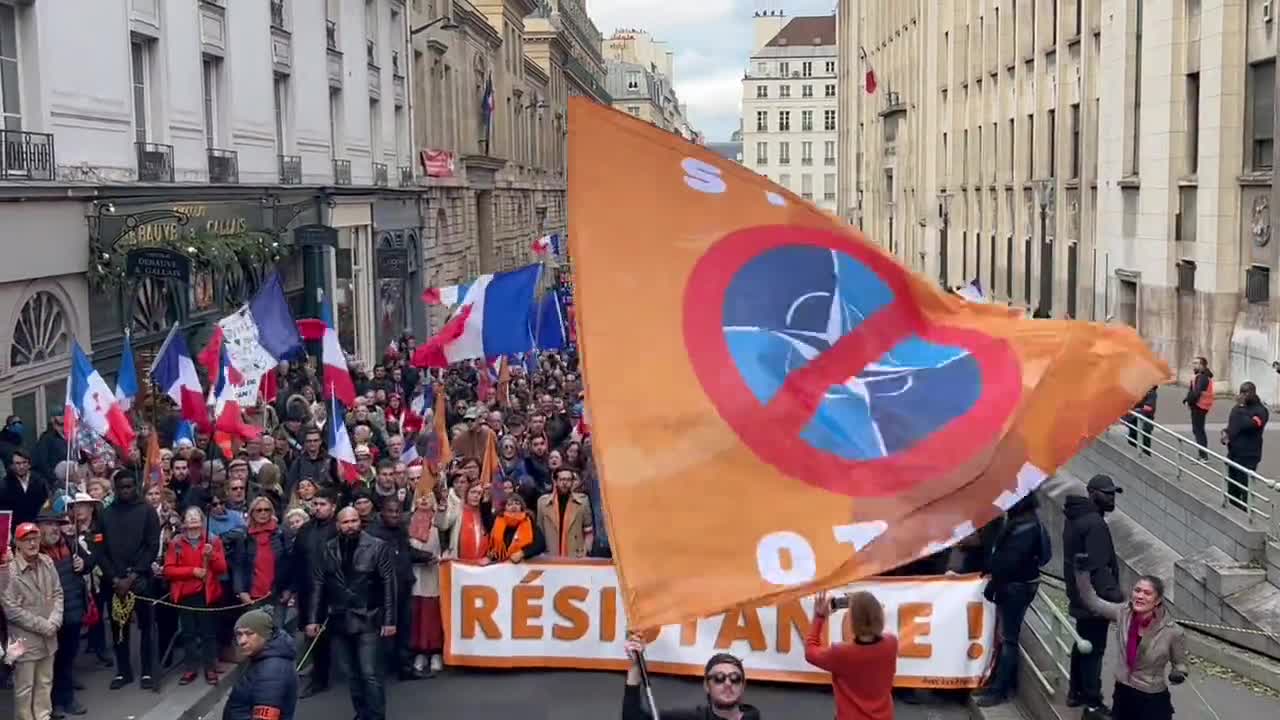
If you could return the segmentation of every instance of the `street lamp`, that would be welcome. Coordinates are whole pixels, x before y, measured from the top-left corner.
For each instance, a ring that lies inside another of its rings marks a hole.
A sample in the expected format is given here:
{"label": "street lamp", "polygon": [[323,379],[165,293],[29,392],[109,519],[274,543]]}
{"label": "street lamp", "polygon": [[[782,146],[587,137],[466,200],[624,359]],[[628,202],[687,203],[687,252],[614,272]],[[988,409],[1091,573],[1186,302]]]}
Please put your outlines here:
{"label": "street lamp", "polygon": [[452,31],[457,30],[460,26],[453,21],[452,17],[445,15],[416,28],[410,29],[410,38],[439,24],[441,29],[447,31]]}
{"label": "street lamp", "polygon": [[942,224],[940,236],[940,250],[939,255],[940,259],[939,280],[944,289],[950,290],[949,279],[949,256],[948,252],[949,240],[949,208],[953,197],[952,193],[941,191],[938,195],[939,207],[939,214]]}
{"label": "street lamp", "polygon": [[1035,187],[1040,213],[1040,234],[1042,244],[1040,254],[1040,297],[1036,315],[1043,318],[1052,317],[1053,299],[1053,287],[1054,243],[1047,233],[1047,221],[1048,211],[1055,205],[1056,183],[1052,177],[1035,181]]}

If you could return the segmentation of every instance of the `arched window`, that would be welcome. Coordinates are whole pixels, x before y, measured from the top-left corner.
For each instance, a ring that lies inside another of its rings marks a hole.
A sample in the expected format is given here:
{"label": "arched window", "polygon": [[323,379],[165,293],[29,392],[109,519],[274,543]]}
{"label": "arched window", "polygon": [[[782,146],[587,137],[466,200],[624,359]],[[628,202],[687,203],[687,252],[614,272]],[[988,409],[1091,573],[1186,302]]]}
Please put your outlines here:
{"label": "arched window", "polygon": [[11,367],[19,367],[43,362],[68,352],[70,336],[66,311],[61,301],[50,291],[38,291],[22,307],[14,327],[10,361]]}

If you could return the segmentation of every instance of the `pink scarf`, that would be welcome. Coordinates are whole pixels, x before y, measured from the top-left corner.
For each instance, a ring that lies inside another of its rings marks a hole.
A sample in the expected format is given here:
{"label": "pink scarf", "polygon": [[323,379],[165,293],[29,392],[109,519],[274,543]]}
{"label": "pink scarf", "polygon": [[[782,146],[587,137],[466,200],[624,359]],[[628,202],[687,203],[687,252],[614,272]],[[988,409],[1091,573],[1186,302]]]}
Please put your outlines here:
{"label": "pink scarf", "polygon": [[1135,669],[1138,661],[1139,647],[1142,635],[1154,622],[1157,611],[1153,611],[1144,618],[1140,618],[1137,614],[1132,616],[1128,631],[1126,647],[1126,658],[1127,666],[1131,671]]}

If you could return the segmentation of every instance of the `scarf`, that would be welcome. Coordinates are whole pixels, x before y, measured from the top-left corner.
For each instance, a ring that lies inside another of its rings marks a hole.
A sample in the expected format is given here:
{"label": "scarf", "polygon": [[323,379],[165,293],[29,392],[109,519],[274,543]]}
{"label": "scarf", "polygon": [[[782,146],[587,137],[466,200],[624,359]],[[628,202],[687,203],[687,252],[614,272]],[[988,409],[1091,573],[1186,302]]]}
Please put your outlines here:
{"label": "scarf", "polygon": [[473,561],[481,559],[488,554],[490,547],[490,537],[485,533],[484,524],[479,508],[467,506],[463,508],[460,532],[458,554],[459,559],[466,561]]}
{"label": "scarf", "polygon": [[1143,633],[1154,623],[1157,611],[1153,611],[1144,618],[1134,614],[1131,618],[1128,631],[1125,654],[1127,666],[1131,671],[1135,669],[1138,662],[1140,641]]}
{"label": "scarf", "polygon": [[[496,560],[503,561],[508,560],[513,552],[524,550],[532,544],[533,536],[532,524],[527,513],[522,512],[517,515],[505,514],[495,522],[491,536],[491,554]],[[514,526],[516,531],[509,548],[506,543],[506,533],[508,529]]]}

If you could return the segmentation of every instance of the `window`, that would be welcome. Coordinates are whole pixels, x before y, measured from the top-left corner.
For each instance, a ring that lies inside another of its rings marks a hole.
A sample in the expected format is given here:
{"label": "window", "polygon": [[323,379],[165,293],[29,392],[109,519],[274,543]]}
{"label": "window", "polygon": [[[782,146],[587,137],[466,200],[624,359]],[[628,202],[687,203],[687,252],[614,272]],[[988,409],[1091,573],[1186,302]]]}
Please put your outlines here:
{"label": "window", "polygon": [[834,166],[836,163],[836,141],[824,141],[824,164],[828,166]]}
{"label": "window", "polygon": [[791,86],[788,84],[784,84],[779,87],[779,96],[783,98],[791,98]]}
{"label": "window", "polygon": [[782,77],[786,77],[790,75],[789,62],[779,62],[779,72]]}
{"label": "window", "polygon": [[1056,111],[1051,109],[1047,111],[1047,125],[1048,139],[1047,143],[1048,167],[1048,178],[1056,177]]}
{"label": "window", "polygon": [[762,62],[757,64],[757,68],[758,74],[762,76],[767,75],[768,71],[768,67],[767,63]]}
{"label": "window", "polygon": [[70,333],[63,304],[53,293],[38,290],[21,308],[18,320],[14,326],[10,354],[10,367],[18,367],[42,363],[65,354],[69,351]]}
{"label": "window", "polygon": [[371,151],[374,163],[382,160],[383,153],[382,134],[383,136],[382,120],[379,100],[369,100],[369,117]]}
{"label": "window", "polygon": [[801,73],[802,77],[812,77],[813,73],[813,63],[809,61],[804,61],[802,65]]}
{"label": "window", "polygon": [[17,22],[15,8],[10,5],[0,5],[0,116],[3,120],[4,129],[18,130],[22,128],[21,114],[17,36]]}
{"label": "window", "polygon": [[627,90],[631,92],[636,92],[640,90],[641,77],[641,73],[637,71],[628,71],[626,74],[626,82]]}
{"label": "window", "polygon": [[829,202],[835,201],[836,197],[836,174],[829,173],[824,175],[823,190],[823,200]]}
{"label": "window", "polygon": [[756,98],[768,98],[768,86],[761,84],[756,87]]}
{"label": "window", "polygon": [[372,65],[376,64],[377,54],[377,41],[379,32],[378,23],[378,3],[373,0],[365,0],[365,20],[366,42],[367,60],[368,64]]}
{"label": "window", "polygon": [[757,142],[756,148],[757,152],[757,164],[762,165],[767,165],[768,161],[768,154],[767,150],[768,144],[765,142]]}
{"label": "window", "polygon": [[136,142],[147,142],[150,134],[148,104],[149,106],[148,87],[148,81],[150,73],[150,42],[135,39],[131,44],[131,61],[133,101],[133,108]]}
{"label": "window", "polygon": [[288,145],[287,138],[289,98],[289,75],[275,75],[273,89],[274,113],[276,140],[276,151],[278,155],[287,154]]}
{"label": "window", "polygon": [[790,157],[789,142],[779,142],[779,150],[778,163],[781,165],[790,165]]}
{"label": "window", "polygon": [[791,175],[787,173],[784,173],[779,175],[778,183],[785,188],[790,189]]}
{"label": "window", "polygon": [[203,105],[206,140],[206,147],[211,148],[219,147],[218,138],[218,118],[219,102],[218,71],[220,62],[216,57],[204,56],[202,63],[202,79]]}
{"label": "window", "polygon": [[813,200],[813,176],[809,174],[805,174],[801,176],[802,193],[801,193],[803,198],[807,200]]}
{"label": "window", "polygon": [[805,141],[801,143],[802,153],[801,164],[807,166],[813,164],[813,142]]}
{"label": "window", "polygon": [[832,98],[836,97],[836,84],[826,84],[824,87],[824,96],[828,98]]}
{"label": "window", "polygon": [[1127,163],[1126,174],[1133,175],[1139,175],[1141,132],[1140,120],[1141,114],[1142,82],[1143,52],[1142,46],[1143,38],[1142,28],[1144,20],[1143,0],[1135,0],[1135,17],[1133,43],[1134,52],[1133,71],[1133,94],[1130,99],[1131,105],[1132,132],[1130,154],[1126,159]]}
{"label": "window", "polygon": [[807,98],[813,97],[813,86],[808,84],[802,86],[802,97]]}
{"label": "window", "polygon": [[342,94],[340,90],[331,88],[329,96],[330,134],[331,157],[337,159],[340,154],[340,141],[343,137],[342,130]]}
{"label": "window", "polygon": [[1071,113],[1071,129],[1072,135],[1071,142],[1070,177],[1073,179],[1078,179],[1080,175],[1081,143],[1081,124],[1080,104],[1072,104],[1070,109]]}
{"label": "window", "polygon": [[631,105],[627,107],[627,112],[633,116],[639,117],[641,109],[639,105]]}
{"label": "window", "polygon": [[813,110],[803,110],[801,113],[801,121],[802,131],[813,131]]}
{"label": "window", "polygon": [[768,112],[762,110],[757,112],[757,131],[762,132],[768,132]]}
{"label": "window", "polygon": [[778,129],[782,132],[790,132],[790,119],[791,111],[787,110],[779,111],[779,116]]}
{"label": "window", "polygon": [[1252,64],[1249,69],[1249,88],[1252,132],[1251,155],[1251,170],[1271,169],[1273,163],[1272,151],[1274,127],[1275,59]]}
{"label": "window", "polygon": [[836,110],[832,109],[824,110],[823,117],[824,115],[824,130],[828,131],[832,131],[836,130]]}
{"label": "window", "polygon": [[834,75],[836,72],[836,61],[827,61],[825,64],[825,73],[829,75]]}
{"label": "window", "polygon": [[1198,169],[1199,104],[1200,86],[1200,77],[1198,72],[1186,75],[1187,141],[1187,173],[1193,175],[1197,173]]}
{"label": "window", "polygon": [[1025,178],[1029,180],[1035,178],[1035,128],[1034,113],[1027,114],[1026,134],[1026,173]]}

